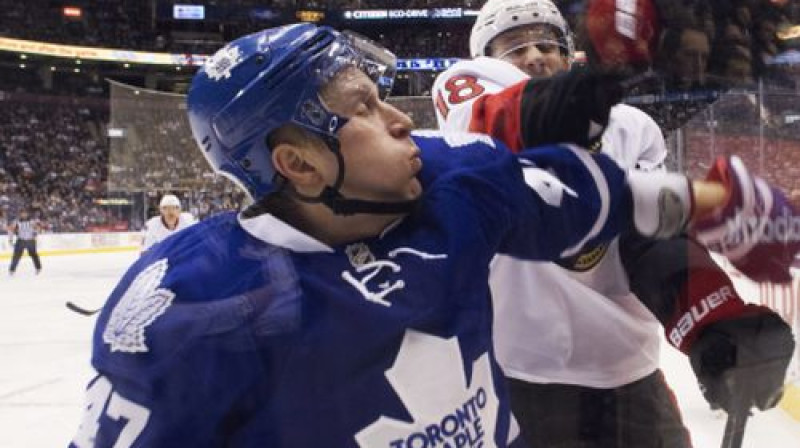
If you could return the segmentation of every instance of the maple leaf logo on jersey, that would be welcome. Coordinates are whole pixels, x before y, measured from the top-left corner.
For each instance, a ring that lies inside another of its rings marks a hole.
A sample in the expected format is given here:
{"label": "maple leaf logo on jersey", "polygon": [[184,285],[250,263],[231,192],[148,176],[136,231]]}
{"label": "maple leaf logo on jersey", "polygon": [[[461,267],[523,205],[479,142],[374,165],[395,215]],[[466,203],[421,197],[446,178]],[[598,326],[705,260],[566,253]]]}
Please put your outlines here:
{"label": "maple leaf logo on jersey", "polygon": [[467,385],[459,343],[455,337],[446,339],[410,330],[405,335],[394,365],[384,373],[413,419],[412,423],[382,416],[358,433],[355,438],[360,447],[408,447],[412,446],[471,447],[495,448],[495,435],[498,407],[488,353],[483,354],[473,363],[471,382]]}
{"label": "maple leaf logo on jersey", "polygon": [[103,333],[103,341],[111,346],[111,351],[119,351],[131,353],[148,352],[144,334],[145,328],[154,322],[170,306],[175,295],[171,290],[158,288],[168,269],[167,259],[162,259],[150,265],[137,275],[113,310]]}

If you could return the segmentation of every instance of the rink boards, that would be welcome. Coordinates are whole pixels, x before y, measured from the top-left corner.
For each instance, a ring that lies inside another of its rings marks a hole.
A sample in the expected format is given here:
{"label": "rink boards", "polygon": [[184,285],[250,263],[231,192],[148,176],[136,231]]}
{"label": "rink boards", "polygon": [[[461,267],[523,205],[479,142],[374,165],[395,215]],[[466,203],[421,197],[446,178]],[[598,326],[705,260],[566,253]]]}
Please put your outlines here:
{"label": "rink boards", "polygon": [[[40,255],[67,255],[87,253],[102,253],[138,250],[141,246],[142,236],[141,232],[97,232],[95,233],[74,233],[42,234],[37,237],[37,248]],[[0,241],[0,260],[10,259],[12,252],[12,247],[9,239],[3,237]]]}

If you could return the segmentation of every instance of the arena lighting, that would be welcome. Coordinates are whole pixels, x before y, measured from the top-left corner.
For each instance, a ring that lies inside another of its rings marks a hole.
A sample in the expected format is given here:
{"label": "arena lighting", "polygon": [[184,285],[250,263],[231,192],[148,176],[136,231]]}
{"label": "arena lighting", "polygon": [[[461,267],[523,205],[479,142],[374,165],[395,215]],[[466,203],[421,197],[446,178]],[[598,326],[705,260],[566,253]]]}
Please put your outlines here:
{"label": "arena lighting", "polygon": [[795,122],[800,121],[800,115],[786,115],[784,118],[785,125],[786,124],[791,124]]}
{"label": "arena lighting", "polygon": [[445,20],[460,19],[470,16],[476,16],[479,11],[475,10],[470,10],[459,7],[452,7],[448,8],[422,8],[400,9],[368,9],[346,10],[341,13],[344,20],[363,21],[392,21],[415,20],[431,20],[436,21]]}
{"label": "arena lighting", "polygon": [[[201,66],[209,56],[204,54],[182,54],[142,52],[133,50],[113,48],[90,47],[74,46],[7,38],[0,36],[0,51],[8,51],[20,54],[31,54],[49,56],[66,59],[74,59],[76,65],[81,65],[83,60],[96,61],[109,61],[119,63],[125,68],[129,68],[131,64],[144,65],[195,66]],[[398,71],[443,70],[453,64],[449,62],[436,61],[437,59],[446,60],[454,58],[422,58],[418,59],[398,59]]]}
{"label": "arena lighting", "polygon": [[325,14],[323,11],[303,10],[298,10],[296,13],[296,18],[303,22],[307,22],[314,23],[319,22],[325,18]]}
{"label": "arena lighting", "polygon": [[99,61],[109,61],[122,63],[127,62],[138,64],[163,65],[173,65],[177,64],[201,66],[209,55],[158,53],[137,51],[128,49],[78,46],[58,44],[46,42],[7,38],[0,35],[0,51],[7,51],[21,53],[51,56],[59,58],[77,59]]}
{"label": "arena lighting", "polygon": [[82,10],[80,7],[72,6],[64,6],[62,10],[63,15],[66,17],[74,18],[78,18],[82,17]]}
{"label": "arena lighting", "polygon": [[205,5],[185,4],[175,4],[173,7],[173,18],[179,20],[205,20]]}

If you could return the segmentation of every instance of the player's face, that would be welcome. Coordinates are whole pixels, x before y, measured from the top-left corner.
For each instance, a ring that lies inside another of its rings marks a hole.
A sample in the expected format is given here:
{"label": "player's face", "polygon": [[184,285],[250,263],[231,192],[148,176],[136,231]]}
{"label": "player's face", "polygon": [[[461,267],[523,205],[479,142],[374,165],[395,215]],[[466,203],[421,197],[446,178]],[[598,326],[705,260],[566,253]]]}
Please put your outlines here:
{"label": "player's face", "polygon": [[[379,98],[375,84],[360,70],[354,68],[343,70],[322,93],[326,106],[333,112],[350,119],[339,132],[338,137],[345,168],[345,177],[340,191],[346,196],[382,201],[410,200],[419,197],[423,188],[416,176],[422,165],[418,149],[410,138],[413,122],[407,115]],[[336,178],[336,169],[330,171],[330,184]]]}
{"label": "player's face", "polygon": [[563,49],[559,44],[555,34],[551,29],[544,25],[528,25],[511,29],[497,36],[490,42],[489,47],[490,56],[495,58],[504,60],[514,65],[532,77],[550,77],[569,68],[567,57],[563,53]]}
{"label": "player's face", "polygon": [[680,45],[678,51],[674,54],[673,64],[670,65],[678,78],[688,84],[695,82],[700,84],[704,83],[707,62],[710,51],[710,46],[708,38],[703,31],[687,29],[682,33]]}
{"label": "player's face", "polygon": [[180,213],[180,209],[175,206],[160,206],[160,212],[162,216],[165,220],[172,221],[178,218]]}

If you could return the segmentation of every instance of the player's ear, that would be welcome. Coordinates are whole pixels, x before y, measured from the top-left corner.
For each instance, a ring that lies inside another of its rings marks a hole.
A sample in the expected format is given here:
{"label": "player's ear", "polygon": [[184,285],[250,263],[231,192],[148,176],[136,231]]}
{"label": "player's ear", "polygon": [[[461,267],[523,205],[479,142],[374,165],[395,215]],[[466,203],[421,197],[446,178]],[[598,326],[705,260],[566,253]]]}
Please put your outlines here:
{"label": "player's ear", "polygon": [[569,58],[567,55],[562,54],[561,57],[562,67],[564,71],[568,71],[571,68]]}
{"label": "player's ear", "polygon": [[272,161],[276,170],[291,183],[298,192],[302,194],[317,195],[325,185],[324,165],[321,157],[317,156],[315,148],[286,142],[279,143],[272,148]]}

